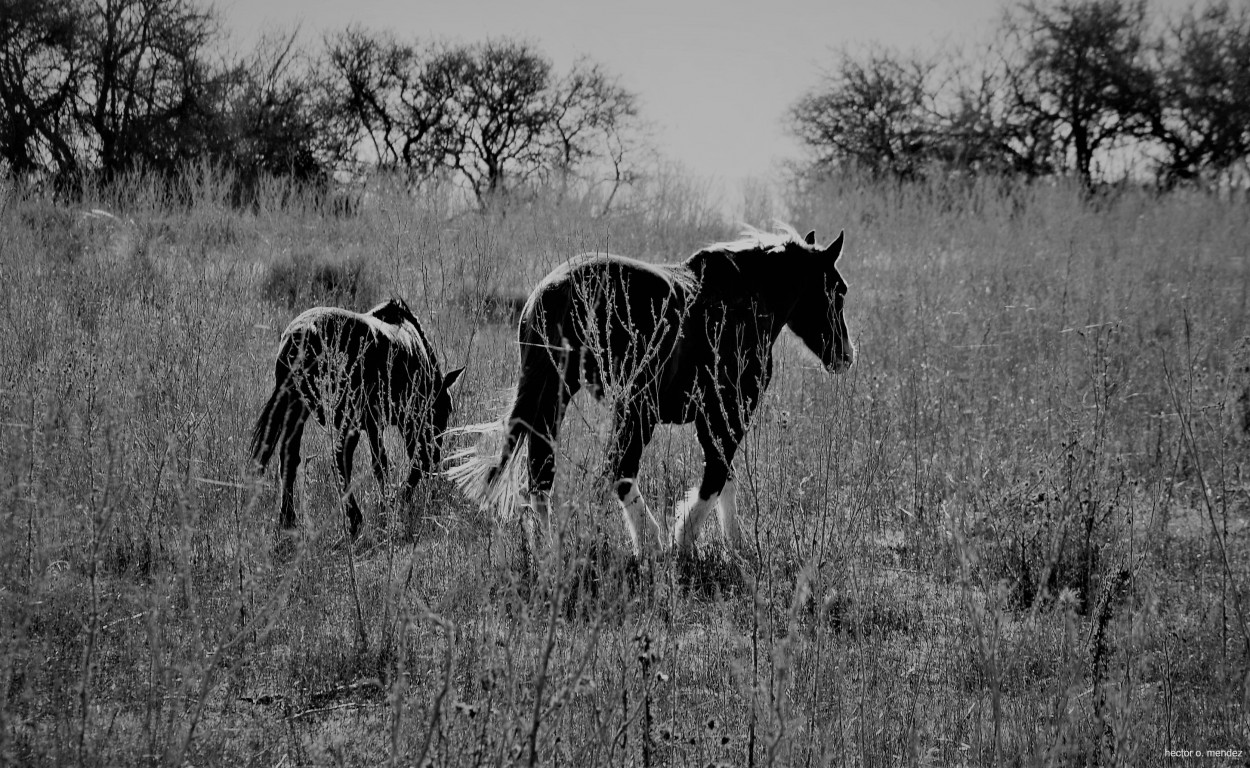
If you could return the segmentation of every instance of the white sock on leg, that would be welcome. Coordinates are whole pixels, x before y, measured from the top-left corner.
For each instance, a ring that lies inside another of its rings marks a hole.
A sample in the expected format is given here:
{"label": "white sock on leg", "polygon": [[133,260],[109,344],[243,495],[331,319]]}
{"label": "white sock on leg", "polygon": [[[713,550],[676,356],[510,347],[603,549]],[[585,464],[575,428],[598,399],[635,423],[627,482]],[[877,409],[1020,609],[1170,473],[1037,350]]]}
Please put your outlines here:
{"label": "white sock on leg", "polygon": [[701,498],[696,487],[688,493],[685,499],[678,507],[674,532],[674,546],[683,551],[691,551],[703,523],[713,507],[717,504],[718,494],[712,494],[708,499]]}

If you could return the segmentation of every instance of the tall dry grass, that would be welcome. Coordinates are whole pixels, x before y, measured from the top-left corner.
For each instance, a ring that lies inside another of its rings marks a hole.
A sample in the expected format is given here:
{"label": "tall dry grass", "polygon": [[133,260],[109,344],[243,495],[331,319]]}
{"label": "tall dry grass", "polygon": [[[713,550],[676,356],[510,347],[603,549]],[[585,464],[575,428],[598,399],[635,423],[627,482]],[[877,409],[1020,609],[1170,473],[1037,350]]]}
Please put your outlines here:
{"label": "tall dry grass", "polygon": [[[279,547],[275,483],[250,475],[245,438],[269,388],[278,334],[303,300],[367,304],[393,293],[407,298],[450,365],[469,364],[457,422],[493,418],[515,376],[514,332],[485,299],[521,296],[550,268],[580,251],[602,249],[669,262],[734,233],[685,184],[670,185],[606,218],[576,205],[531,207],[502,217],[450,216],[442,205],[388,193],[365,199],[353,216],[332,216],[315,196],[273,184],[251,212],[231,210],[225,181],[201,171],[174,194],[141,176],[62,205],[10,186],[1,188],[0,491],[3,495],[0,760],[21,764],[422,763],[441,765],[1162,764],[1166,751],[1246,748],[1247,566],[1248,208],[1199,196],[1126,193],[1091,202],[1065,186],[958,185],[886,188],[855,179],[793,190],[780,202],[749,194],[751,210],[788,208],[788,220],[826,240],[847,229],[848,314],[860,361],[848,376],[828,377],[789,335],[775,347],[777,373],[736,463],[746,556],[726,562],[708,529],[698,563],[632,564],[615,501],[593,483],[607,442],[607,408],[580,396],[566,417],[557,490],[572,538],[562,553],[526,558],[514,523],[490,519],[435,482],[411,508],[386,508],[367,470],[356,472],[370,528],[359,546],[344,543],[329,444],[321,430],[308,430],[301,487],[302,535]],[[700,453],[689,428],[660,428],[644,459],[642,490],[667,515],[699,474]]]}

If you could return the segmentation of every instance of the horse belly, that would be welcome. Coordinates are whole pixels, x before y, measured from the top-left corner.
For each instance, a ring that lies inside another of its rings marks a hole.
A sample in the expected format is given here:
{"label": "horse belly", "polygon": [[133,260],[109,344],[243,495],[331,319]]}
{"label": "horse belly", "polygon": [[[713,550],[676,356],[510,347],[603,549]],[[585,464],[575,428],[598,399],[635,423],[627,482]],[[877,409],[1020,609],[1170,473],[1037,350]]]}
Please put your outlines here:
{"label": "horse belly", "polygon": [[700,404],[691,395],[680,400],[662,401],[659,411],[659,422],[666,424],[687,424],[693,422],[700,409]]}
{"label": "horse belly", "polygon": [[696,395],[697,388],[694,381],[693,368],[680,357],[680,348],[670,356],[660,377],[657,398],[660,423],[683,424],[693,421],[697,414],[700,403]]}

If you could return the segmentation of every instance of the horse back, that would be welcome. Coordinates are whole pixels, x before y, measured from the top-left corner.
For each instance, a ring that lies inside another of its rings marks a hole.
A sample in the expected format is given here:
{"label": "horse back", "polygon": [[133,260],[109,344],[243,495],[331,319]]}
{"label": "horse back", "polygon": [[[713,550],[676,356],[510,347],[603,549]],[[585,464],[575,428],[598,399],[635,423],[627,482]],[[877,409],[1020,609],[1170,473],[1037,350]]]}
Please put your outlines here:
{"label": "horse back", "polygon": [[420,331],[386,323],[373,316],[332,307],[318,307],[303,312],[288,325],[283,334],[278,357],[280,367],[284,366],[296,375],[307,398],[322,401],[328,393],[322,393],[319,381],[331,383],[338,392],[335,399],[346,397],[365,401],[376,407],[388,403],[394,406],[405,406],[414,394],[431,390],[438,375],[436,364]]}
{"label": "horse back", "polygon": [[609,384],[620,377],[658,382],[679,336],[682,321],[693,287],[693,276],[681,265],[656,265],[624,257],[596,254],[577,258],[551,272],[535,289],[523,309],[519,330],[523,368],[548,367],[554,351],[579,354],[589,379],[605,378]]}

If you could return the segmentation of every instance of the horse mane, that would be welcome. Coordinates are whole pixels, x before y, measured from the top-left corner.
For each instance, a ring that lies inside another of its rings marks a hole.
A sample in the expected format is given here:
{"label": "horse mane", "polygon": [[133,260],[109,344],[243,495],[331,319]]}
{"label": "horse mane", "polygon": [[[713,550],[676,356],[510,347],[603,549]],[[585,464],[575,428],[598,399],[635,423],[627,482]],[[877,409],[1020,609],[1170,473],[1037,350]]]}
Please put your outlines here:
{"label": "horse mane", "polygon": [[435,365],[435,370],[438,370],[437,362],[434,358],[433,347],[421,324],[402,298],[393,295],[385,301],[365,313],[383,322],[401,328],[405,322],[410,324],[415,331],[417,337],[424,348],[426,355]]}
{"label": "horse mane", "polygon": [[385,301],[369,310],[366,314],[386,323],[397,326],[409,322],[415,325],[419,325],[416,318],[413,314],[404,300],[396,296],[392,296]]}
{"label": "horse mane", "polygon": [[768,251],[791,244],[806,245],[801,235],[789,224],[777,220],[772,231],[765,231],[749,225],[743,225],[738,239],[712,243],[703,247],[700,252],[707,253],[717,252],[734,254],[752,250]]}
{"label": "horse mane", "polygon": [[788,224],[779,221],[774,223],[774,231],[766,231],[744,224],[738,239],[709,244],[694,254],[686,261],[686,265],[697,277],[699,284],[699,294],[703,300],[723,301],[742,301],[759,292],[761,285],[751,276],[756,272],[754,256],[770,253],[790,245],[809,247],[796,230]]}

